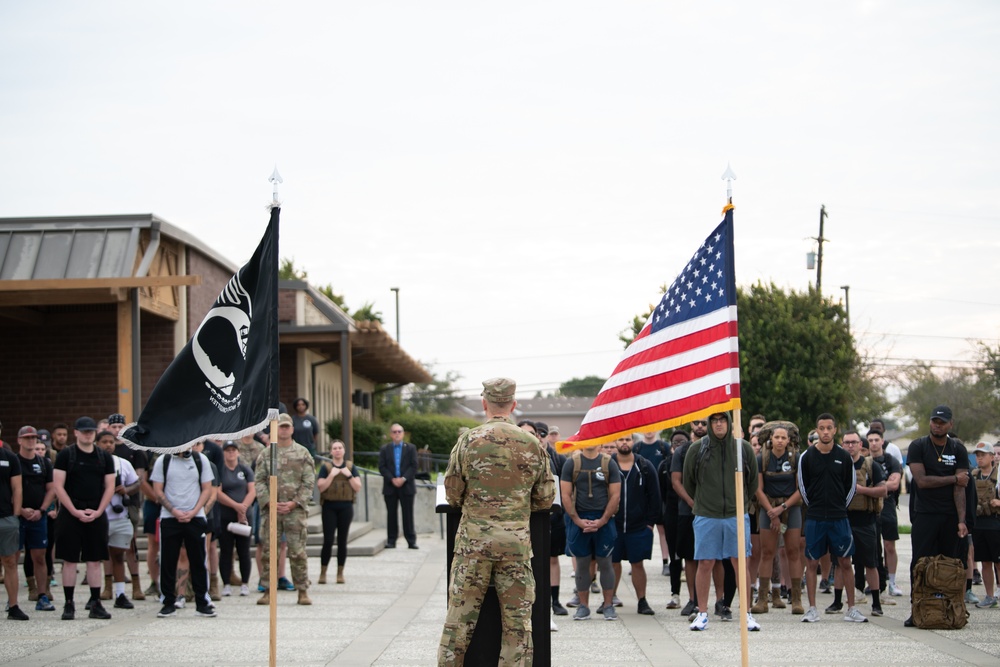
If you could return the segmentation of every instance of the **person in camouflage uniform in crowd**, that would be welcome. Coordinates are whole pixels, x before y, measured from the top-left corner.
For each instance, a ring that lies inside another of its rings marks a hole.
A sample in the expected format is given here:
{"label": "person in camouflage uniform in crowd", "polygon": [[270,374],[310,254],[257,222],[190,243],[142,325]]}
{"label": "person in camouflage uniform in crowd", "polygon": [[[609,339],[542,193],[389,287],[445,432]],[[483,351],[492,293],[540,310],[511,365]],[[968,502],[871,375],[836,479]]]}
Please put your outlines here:
{"label": "person in camouflage uniform in crowd", "polygon": [[[283,413],[278,418],[278,437],[276,445],[278,454],[278,497],[275,501],[277,514],[277,534],[286,536],[293,583],[298,591],[298,604],[309,605],[311,601],[307,594],[308,580],[306,547],[307,529],[307,508],[315,481],[315,466],[313,457],[305,447],[292,441],[293,423],[289,414]],[[258,457],[255,476],[259,481],[257,495],[262,516],[260,533],[263,546],[261,581],[266,585],[269,580],[270,558],[270,500],[271,452],[266,448]],[[256,604],[267,605],[270,601],[269,596],[270,590],[266,590]]]}
{"label": "person in camouflage uniform in crowd", "polygon": [[532,661],[531,610],[535,597],[535,584],[530,561],[532,554],[529,523],[531,512],[548,510],[554,498],[554,487],[544,446],[533,436],[519,429],[509,417],[515,406],[515,382],[507,378],[495,378],[483,382],[483,406],[488,419],[486,423],[461,435],[451,454],[445,477],[445,488],[449,505],[463,509],[455,541],[454,556],[450,576],[449,605],[438,653],[438,665],[461,666],[477,623],[483,598],[492,579],[499,599],[503,631],[499,665],[530,665]]}

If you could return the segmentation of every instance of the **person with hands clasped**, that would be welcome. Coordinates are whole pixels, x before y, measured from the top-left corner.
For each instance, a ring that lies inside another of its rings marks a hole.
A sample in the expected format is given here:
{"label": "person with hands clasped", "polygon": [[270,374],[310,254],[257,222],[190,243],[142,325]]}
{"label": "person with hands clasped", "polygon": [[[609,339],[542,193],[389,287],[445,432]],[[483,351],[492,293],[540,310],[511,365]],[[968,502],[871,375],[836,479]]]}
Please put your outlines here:
{"label": "person with hands clasped", "polygon": [[321,495],[323,532],[324,536],[321,552],[321,572],[318,583],[327,584],[327,570],[332,553],[332,547],[335,537],[337,540],[337,574],[336,583],[345,584],[344,571],[347,555],[347,545],[350,525],[353,519],[353,508],[355,497],[361,487],[361,480],[353,463],[345,458],[346,452],[344,442],[335,439],[331,444],[331,463],[324,462],[318,473],[317,487]]}

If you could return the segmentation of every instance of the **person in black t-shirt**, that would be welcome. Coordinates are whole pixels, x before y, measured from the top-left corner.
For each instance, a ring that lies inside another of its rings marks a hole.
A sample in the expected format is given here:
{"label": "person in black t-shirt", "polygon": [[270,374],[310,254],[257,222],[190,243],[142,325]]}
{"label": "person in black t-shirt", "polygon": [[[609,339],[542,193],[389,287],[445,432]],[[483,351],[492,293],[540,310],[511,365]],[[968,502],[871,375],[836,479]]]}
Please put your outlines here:
{"label": "person in black t-shirt", "polygon": [[[966,521],[966,488],[970,482],[968,453],[962,443],[948,435],[953,425],[953,411],[946,405],[935,407],[930,416],[929,435],[914,440],[909,446],[907,459],[913,478],[916,494],[911,520],[912,530],[911,534],[912,554],[910,567],[911,581],[915,564],[921,557],[939,555],[963,558],[959,546],[969,533]],[[913,625],[912,616],[905,623],[909,628]]]}
{"label": "person in black t-shirt", "polygon": [[895,580],[898,561],[896,542],[899,538],[897,514],[897,510],[902,473],[902,467],[898,460],[884,450],[884,438],[881,432],[872,430],[868,433],[866,438],[873,461],[881,465],[886,481],[887,494],[877,525],[883,542],[887,584],[887,591],[891,597],[884,603],[893,604],[891,596],[901,596],[902,592]]}
{"label": "person in black t-shirt", "polygon": [[107,619],[112,617],[103,607],[100,600],[102,572],[101,562],[109,558],[108,541],[108,522],[105,511],[115,491],[115,471],[113,459],[95,446],[96,424],[91,417],[80,417],[74,424],[75,444],[64,448],[56,457],[53,479],[56,493],[61,505],[57,520],[55,557],[63,561],[62,580],[66,598],[62,620],[73,620],[75,616],[74,596],[78,563],[86,562],[87,581],[92,594],[88,603],[90,618]]}
{"label": "person in black t-shirt", "polygon": [[20,467],[17,456],[5,447],[0,447],[0,561],[3,565],[4,573],[4,583],[8,597],[8,620],[28,620],[28,616],[19,608],[17,598],[19,586],[17,567],[19,528],[19,518],[22,502],[22,480]]}
{"label": "person in black t-shirt", "polygon": [[[863,457],[860,452],[864,441],[857,431],[849,430],[843,435],[842,444],[853,460],[856,477],[856,493],[848,507],[848,517],[855,544],[854,564],[864,569],[864,579],[872,597],[872,616],[882,616],[878,570],[880,558],[876,521],[881,509],[878,499],[886,497],[885,478],[882,467],[874,463],[870,457]],[[846,579],[841,585],[850,586],[852,582]],[[859,589],[864,590],[863,582]],[[855,583],[859,580],[855,575]]]}
{"label": "person in black t-shirt", "polygon": [[[126,553],[126,561],[132,582],[132,600],[144,600],[145,596],[141,584],[139,572],[138,553],[135,537],[139,534],[139,529],[142,511],[143,497],[141,491],[142,484],[148,479],[149,458],[146,451],[130,448],[119,440],[115,444],[114,455],[129,462],[140,479],[140,487],[128,496],[129,501],[126,507],[129,519],[133,528],[133,536],[130,548]],[[114,413],[108,417],[108,429],[118,438],[126,426],[126,417],[120,413]]]}
{"label": "person in black t-shirt", "polygon": [[20,514],[20,548],[26,550],[25,565],[25,574],[29,584],[29,600],[33,590],[36,594],[36,611],[54,611],[55,607],[50,602],[49,578],[45,557],[48,544],[47,509],[54,497],[52,463],[46,458],[37,454],[37,432],[32,426],[23,426],[18,433],[19,459],[22,475],[22,508]]}

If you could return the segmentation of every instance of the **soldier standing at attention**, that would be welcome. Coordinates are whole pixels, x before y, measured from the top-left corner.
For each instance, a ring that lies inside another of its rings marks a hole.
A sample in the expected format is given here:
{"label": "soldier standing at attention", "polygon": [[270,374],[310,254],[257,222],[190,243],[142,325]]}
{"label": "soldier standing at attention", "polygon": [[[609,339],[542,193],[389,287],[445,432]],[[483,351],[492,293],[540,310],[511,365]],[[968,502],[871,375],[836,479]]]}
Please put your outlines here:
{"label": "soldier standing at attention", "polygon": [[449,504],[462,509],[450,577],[449,606],[438,652],[438,665],[461,666],[477,623],[482,602],[491,581],[495,585],[502,615],[502,639],[500,663],[508,666],[531,665],[533,654],[530,614],[535,597],[535,584],[530,561],[532,555],[529,522],[531,512],[547,510],[554,499],[554,486],[545,449],[536,438],[518,428],[509,416],[515,407],[516,382],[507,378],[495,378],[483,382],[482,403],[488,419],[486,423],[462,434],[452,451],[445,478],[446,493]]}
{"label": "soldier standing at attention", "polygon": [[[278,438],[276,443],[278,460],[278,497],[271,499],[268,479],[271,475],[271,452],[267,448],[260,454],[256,466],[256,478],[261,481],[257,491],[262,519],[260,532],[263,549],[261,583],[269,582],[270,554],[270,509],[269,504],[272,500],[276,503],[277,521],[277,534],[286,536],[288,555],[290,561],[293,582],[298,592],[298,605],[312,605],[307,593],[309,582],[308,578],[306,546],[307,530],[307,507],[315,482],[315,466],[313,457],[305,447],[295,442],[292,437],[294,425],[290,415],[283,413],[278,418]],[[270,590],[266,590],[256,604],[268,606]]]}

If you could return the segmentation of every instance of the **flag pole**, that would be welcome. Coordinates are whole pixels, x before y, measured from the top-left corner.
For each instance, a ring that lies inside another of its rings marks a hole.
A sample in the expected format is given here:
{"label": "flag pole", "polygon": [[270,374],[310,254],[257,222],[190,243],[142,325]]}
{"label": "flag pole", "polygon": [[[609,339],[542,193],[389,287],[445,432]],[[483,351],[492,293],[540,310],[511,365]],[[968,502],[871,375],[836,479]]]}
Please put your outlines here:
{"label": "flag pole", "polygon": [[[269,572],[268,589],[269,593],[269,667],[276,667],[277,637],[277,599],[278,555],[280,548],[277,532],[277,515],[276,504],[278,500],[278,490],[277,475],[278,471],[277,440],[277,420],[273,418],[270,422],[270,476],[268,481],[269,487]],[[278,198],[278,186],[283,180],[275,166],[269,181],[273,184],[272,201],[272,208],[280,205]]]}
{"label": "flag pole", "polygon": [[[734,409],[734,431],[737,454],[737,466],[735,475],[737,535],[738,539],[738,587],[740,599],[740,610],[743,615],[750,613],[750,606],[747,576],[746,545],[746,530],[743,518],[745,511],[744,494],[743,450],[741,441],[743,437],[741,418],[741,409]],[[741,658],[743,667],[747,667],[749,663],[748,630],[745,617],[740,624]]]}
{"label": "flag pole", "polygon": [[277,583],[278,553],[280,549],[277,532],[277,516],[276,505],[278,497],[277,468],[278,459],[277,454],[277,420],[270,420],[270,452],[269,501],[268,505],[269,517],[269,579],[268,583],[269,599],[269,667],[276,667],[277,615]]}

